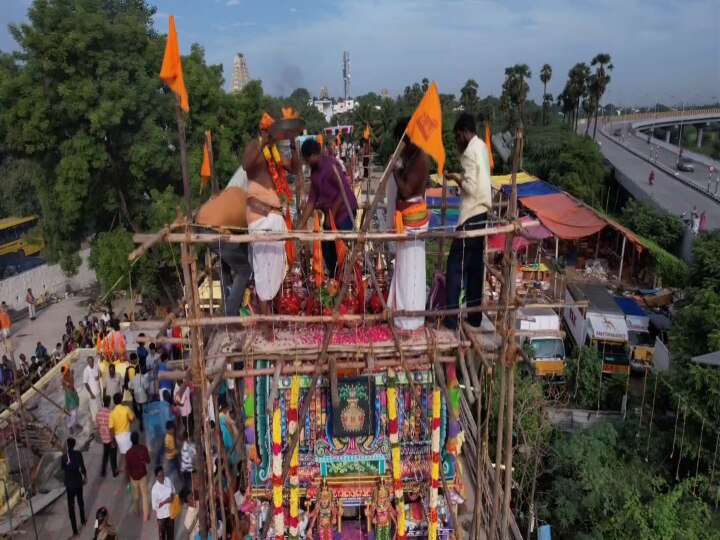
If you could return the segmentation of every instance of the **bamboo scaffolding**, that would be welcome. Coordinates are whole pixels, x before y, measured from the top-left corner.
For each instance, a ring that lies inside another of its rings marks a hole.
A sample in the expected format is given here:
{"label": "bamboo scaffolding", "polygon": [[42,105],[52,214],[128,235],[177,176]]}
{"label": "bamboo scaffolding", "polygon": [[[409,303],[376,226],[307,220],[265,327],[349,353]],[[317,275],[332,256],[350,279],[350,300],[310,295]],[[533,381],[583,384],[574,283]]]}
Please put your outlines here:
{"label": "bamboo scaffolding", "polygon": [[[446,238],[459,239],[467,239],[513,232],[517,230],[539,226],[540,222],[536,220],[506,224],[484,229],[470,230],[448,230],[444,231],[436,230],[414,233],[410,235],[405,233],[387,232],[370,232],[362,230],[358,232],[336,231],[327,231],[319,232],[295,230],[279,233],[261,232],[242,234],[203,233],[190,233],[189,238],[183,233],[170,233],[165,236],[165,240],[170,243],[216,243],[220,241],[231,243],[276,242],[291,240],[307,242],[340,240],[365,242],[390,241],[411,241]],[[133,235],[134,241],[144,245],[155,239],[151,246],[160,241],[156,234],[137,233]]]}

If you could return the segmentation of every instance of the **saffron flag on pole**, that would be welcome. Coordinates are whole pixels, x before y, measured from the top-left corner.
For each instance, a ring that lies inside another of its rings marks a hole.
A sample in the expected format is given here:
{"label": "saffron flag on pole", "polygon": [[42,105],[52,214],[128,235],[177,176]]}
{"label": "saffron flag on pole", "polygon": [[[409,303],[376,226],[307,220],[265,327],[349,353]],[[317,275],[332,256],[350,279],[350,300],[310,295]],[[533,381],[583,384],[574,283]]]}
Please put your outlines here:
{"label": "saffron flag on pole", "polygon": [[363,133],[363,138],[368,141],[369,141],[371,132],[369,124],[366,124],[366,126]]}
{"label": "saffron flag on pole", "polygon": [[494,168],[494,161],[492,149],[491,132],[489,123],[485,123],[485,142],[489,156],[489,164],[491,172]]}
{"label": "saffron flag on pole", "polygon": [[203,160],[201,168],[201,190],[200,188],[201,193],[207,185],[211,177],[211,171],[208,145],[207,140],[204,145],[203,156]]}
{"label": "saffron flag on pole", "polygon": [[189,108],[188,95],[185,86],[181,63],[179,45],[177,35],[175,28],[174,18],[171,14],[169,17],[169,29],[163,61],[159,77],[180,99],[180,105],[183,111],[189,112]]}
{"label": "saffron flag on pole", "polygon": [[406,134],[413,143],[435,159],[438,165],[438,175],[442,175],[445,159],[445,152],[442,139],[442,113],[438,91],[435,82],[433,81],[408,124]]}

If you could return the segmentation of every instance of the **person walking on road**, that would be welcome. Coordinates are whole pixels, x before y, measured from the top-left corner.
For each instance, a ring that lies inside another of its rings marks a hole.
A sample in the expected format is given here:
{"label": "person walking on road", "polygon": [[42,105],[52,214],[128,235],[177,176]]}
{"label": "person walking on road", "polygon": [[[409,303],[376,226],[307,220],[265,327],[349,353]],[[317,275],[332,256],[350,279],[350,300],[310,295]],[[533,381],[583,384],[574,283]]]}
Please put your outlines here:
{"label": "person walking on road", "polygon": [[66,425],[70,434],[72,434],[74,430],[83,428],[77,422],[77,413],[80,401],[77,391],[75,389],[73,369],[68,365],[63,367],[62,384],[64,390],[65,406],[68,416],[66,420]]}
{"label": "person walking on road", "polygon": [[112,525],[109,520],[109,513],[106,507],[102,506],[97,510],[96,514],[95,533],[94,540],[118,540],[119,537],[117,528]]}
{"label": "person walking on road", "polygon": [[[122,393],[123,389],[122,390],[123,381],[116,373],[115,365],[111,362],[108,367],[108,372],[105,377],[103,382],[105,396],[107,395],[113,398],[115,394]],[[114,406],[114,402],[111,406],[111,410]]]}
{"label": "person walking on road", "polygon": [[100,392],[99,369],[92,356],[89,356],[87,360],[87,365],[84,369],[83,374],[83,383],[89,397],[89,406],[91,423],[94,422],[100,407]]}
{"label": "person walking on road", "polygon": [[85,526],[86,522],[83,494],[83,486],[87,480],[87,475],[82,454],[75,450],[76,440],[71,437],[66,440],[65,451],[61,457],[61,468],[64,472],[64,481],[66,489],[69,516],[74,538],[78,537],[79,533],[76,520],[75,507],[75,500],[77,500],[79,510],[81,526]]}
{"label": "person walking on road", "polygon": [[132,446],[126,455],[126,471],[131,487],[135,514],[139,514],[138,504],[140,497],[142,500],[142,509],[144,521],[149,521],[148,483],[147,480],[147,465],[151,463],[148,448],[139,442],[139,434],[135,430],[131,435]]}
{"label": "person walking on road", "polygon": [[36,318],[36,299],[33,293],[31,288],[28,287],[25,300],[28,307],[28,311],[29,319],[33,322]]}
{"label": "person walking on road", "polygon": [[171,506],[175,493],[175,489],[170,479],[165,477],[163,466],[158,466],[155,470],[156,481],[151,492],[152,508],[156,513],[159,535],[159,540],[174,540],[174,521],[171,517]]}
{"label": "person walking on road", "polygon": [[9,338],[11,334],[11,319],[8,306],[4,300],[0,305],[0,329],[2,332],[2,337]]}
{"label": "person walking on road", "polygon": [[95,423],[97,427],[103,447],[103,454],[102,461],[101,476],[105,478],[108,461],[110,462],[113,477],[117,477],[119,473],[117,465],[117,446],[109,427],[109,422],[111,399],[109,395],[103,396],[103,407],[98,412],[95,418]]}
{"label": "person walking on road", "polygon": [[109,427],[116,441],[121,456],[124,456],[131,447],[131,425],[135,418],[134,414],[130,408],[122,404],[122,393],[116,393],[113,397],[113,401],[115,405],[109,417]]}

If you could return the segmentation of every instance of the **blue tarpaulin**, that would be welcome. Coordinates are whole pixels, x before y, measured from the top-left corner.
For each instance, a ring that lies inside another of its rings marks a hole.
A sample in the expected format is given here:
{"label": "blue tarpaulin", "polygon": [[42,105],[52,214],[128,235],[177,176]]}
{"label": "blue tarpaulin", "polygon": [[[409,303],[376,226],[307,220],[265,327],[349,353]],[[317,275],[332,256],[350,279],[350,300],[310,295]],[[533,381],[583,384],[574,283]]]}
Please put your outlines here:
{"label": "blue tarpaulin", "polygon": [[[446,202],[447,206],[454,206],[454,208],[446,208],[446,227],[450,228],[454,228],[457,226],[459,217],[459,211],[458,207],[460,203],[460,197],[447,197]],[[430,211],[430,216],[429,229],[436,229],[441,227],[441,208],[435,208]],[[442,206],[442,198],[438,197],[427,197],[426,200],[428,206]]]}
{"label": "blue tarpaulin", "polygon": [[[558,188],[542,180],[535,181],[517,184],[518,198],[532,197],[536,196],[552,194],[560,192]],[[509,195],[511,192],[511,185],[503,185],[501,189],[504,195]]]}
{"label": "blue tarpaulin", "polygon": [[613,297],[617,305],[618,305],[625,315],[630,316],[647,317],[648,315],[637,302],[635,299],[626,297]]}

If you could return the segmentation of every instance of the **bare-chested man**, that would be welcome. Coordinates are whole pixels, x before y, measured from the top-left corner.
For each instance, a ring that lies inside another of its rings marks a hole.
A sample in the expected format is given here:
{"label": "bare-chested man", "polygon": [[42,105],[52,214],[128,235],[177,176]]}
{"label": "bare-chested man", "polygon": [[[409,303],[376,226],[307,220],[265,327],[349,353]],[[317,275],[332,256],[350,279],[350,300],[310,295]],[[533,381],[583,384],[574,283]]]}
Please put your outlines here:
{"label": "bare-chested man", "polygon": [[[404,138],[405,146],[393,172],[394,181],[388,182],[386,194],[388,209],[388,221],[394,217],[395,228],[399,232],[405,230],[410,236],[428,229],[429,216],[425,199],[425,193],[429,176],[429,156],[415,145],[404,135],[410,118],[404,118],[399,120],[395,128],[395,137],[397,142]],[[425,310],[426,293],[425,241],[420,238],[396,243],[395,267],[388,299],[389,307],[400,310]],[[424,325],[424,317],[397,317],[394,325],[404,330],[413,331]]]}
{"label": "bare-chested man", "polygon": [[[283,213],[283,205],[291,203],[291,197],[284,170],[297,174],[300,168],[300,163],[294,141],[291,144],[291,159],[279,153],[272,136],[268,132],[275,120],[265,112],[260,125],[261,137],[249,144],[245,151],[243,164],[248,176],[247,222],[249,233],[265,232],[280,233],[287,231]],[[256,290],[260,303],[260,314],[270,314],[272,310],[272,302],[279,290],[285,275],[285,241],[276,241],[272,242],[253,242],[252,259]]]}

